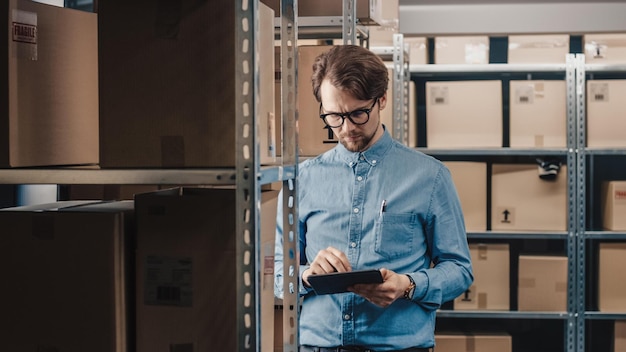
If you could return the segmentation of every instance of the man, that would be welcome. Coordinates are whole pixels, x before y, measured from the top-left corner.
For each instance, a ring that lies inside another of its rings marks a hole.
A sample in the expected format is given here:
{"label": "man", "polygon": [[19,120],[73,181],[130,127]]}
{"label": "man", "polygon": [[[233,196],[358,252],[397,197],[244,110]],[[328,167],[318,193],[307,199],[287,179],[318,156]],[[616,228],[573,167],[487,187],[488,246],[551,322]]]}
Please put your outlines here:
{"label": "man", "polygon": [[[312,82],[314,95],[320,103],[319,116],[333,131],[340,143],[330,151],[303,162],[298,167],[297,194],[300,253],[300,293],[303,297],[299,333],[300,352],[361,351],[426,351],[434,345],[435,313],[442,303],[452,300],[466,290],[473,281],[473,277],[462,211],[449,171],[436,159],[407,147],[394,140],[381,123],[380,111],[386,107],[388,78],[387,69],[381,59],[368,50],[359,46],[335,46],[317,58],[313,66]],[[308,280],[311,275],[379,268],[384,281],[379,284],[356,284],[346,293],[318,295],[311,288]],[[283,281],[282,204],[279,204],[275,265],[275,289],[277,297],[282,297]]]}

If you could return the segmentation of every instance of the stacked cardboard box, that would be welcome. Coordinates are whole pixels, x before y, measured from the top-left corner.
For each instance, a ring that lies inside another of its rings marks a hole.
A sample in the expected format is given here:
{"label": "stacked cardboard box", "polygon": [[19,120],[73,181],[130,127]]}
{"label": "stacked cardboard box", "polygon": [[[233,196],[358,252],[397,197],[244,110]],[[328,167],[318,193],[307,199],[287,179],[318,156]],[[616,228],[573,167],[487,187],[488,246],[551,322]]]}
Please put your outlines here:
{"label": "stacked cardboard box", "polygon": [[31,206],[25,206],[0,210],[0,222],[3,228],[0,238],[0,247],[6,250],[0,258],[0,274],[12,288],[3,292],[4,305],[0,317],[2,346],[5,351],[82,351],[121,352],[134,351],[133,289],[134,285],[133,265],[134,251],[134,214],[132,201],[116,202],[70,201]]}
{"label": "stacked cardboard box", "polygon": [[466,333],[435,333],[435,348],[436,352],[473,352],[477,351],[484,352],[512,352],[512,337],[506,333],[482,333],[484,334],[474,333],[470,334]]}
{"label": "stacked cardboard box", "polygon": [[559,80],[550,81],[546,80],[529,80],[525,81],[510,81],[510,147],[545,148],[565,148],[567,144],[566,85],[565,81]]}
{"label": "stacked cardboard box", "polygon": [[444,37],[434,37],[435,47],[435,64],[489,64],[489,59],[490,40],[488,36],[444,36]]}
{"label": "stacked cardboard box", "polygon": [[0,168],[17,167],[98,164],[98,63],[97,14],[62,8],[26,0],[10,0],[1,4],[0,17],[0,45],[3,49],[0,59]]}
{"label": "stacked cardboard box", "polygon": [[592,34],[587,34],[583,36],[585,60],[586,63],[599,64],[621,64],[626,63],[626,34],[622,33],[596,33]]}
{"label": "stacked cardboard box", "polygon": [[[236,274],[236,202],[234,189],[208,188],[174,188],[155,192],[140,194],[135,197],[137,218],[137,352],[145,352],[171,349],[178,350],[207,351],[211,350],[236,351],[236,300],[238,285],[242,285]],[[261,252],[263,256],[263,272],[259,283],[262,291],[260,304],[263,327],[262,344],[271,346],[273,342],[273,326],[271,322],[274,317],[273,290],[273,242],[275,230],[275,215],[277,191],[263,192],[264,200],[261,211],[264,232],[261,236]]]}
{"label": "stacked cardboard box", "polygon": [[[234,27],[239,25],[232,0],[201,2],[190,0],[172,2],[132,1],[104,1],[98,3],[98,43],[100,82],[100,166],[106,168],[143,167],[147,168],[200,167],[233,167],[236,160],[236,135],[246,133],[235,125],[238,111],[244,114],[254,109],[237,101],[236,97],[242,94],[255,94],[253,86],[235,87],[235,79],[247,71],[254,74],[254,62],[238,63],[235,53],[246,49],[245,45],[236,41]],[[262,103],[255,121],[272,118],[274,105],[273,68],[274,53],[271,49],[274,37],[273,12],[259,2],[260,31],[259,70],[259,98]],[[266,138],[269,133],[260,133],[257,138]],[[261,163],[265,162],[266,153],[261,153]],[[263,142],[264,152],[268,150],[268,142]],[[257,131],[252,125],[249,131]]]}
{"label": "stacked cardboard box", "polygon": [[508,244],[479,244],[473,243],[469,245],[474,275],[474,281],[470,288],[465,293],[454,300],[454,310],[510,310],[510,252]]}
{"label": "stacked cardboard box", "polygon": [[538,63],[536,64],[557,63],[565,63],[566,57],[569,53],[569,35],[563,34],[540,34],[536,35],[508,35],[508,63],[519,64]]}
{"label": "stacked cardboard box", "polygon": [[598,291],[598,309],[602,312],[626,312],[626,283],[623,279],[623,269],[626,264],[626,243],[612,242],[604,242],[599,244]]}
{"label": "stacked cardboard box", "polygon": [[622,148],[626,147],[626,140],[623,136],[623,131],[626,130],[626,115],[622,112],[626,111],[626,100],[621,98],[626,95],[626,80],[620,79],[613,80],[591,80],[587,81],[587,128],[586,132],[587,138],[587,147],[598,148]]}
{"label": "stacked cardboard box", "polygon": [[610,181],[602,183],[602,200],[601,205],[603,221],[603,228],[615,231],[622,231],[626,230],[626,217],[623,216],[626,214],[626,181]]}
{"label": "stacked cardboard box", "polygon": [[567,257],[561,256],[535,255],[519,255],[519,262],[518,291],[518,311],[558,311],[562,312],[567,310],[567,302],[568,264]]}
{"label": "stacked cardboard box", "polygon": [[492,230],[511,231],[567,231],[567,171],[565,166],[561,166],[555,180],[543,180],[539,174],[538,165],[532,164],[494,164],[492,168],[492,209],[491,226]]}
{"label": "stacked cardboard box", "polygon": [[483,81],[452,81],[446,82],[430,81],[426,83],[426,112],[427,144],[429,148],[459,148],[502,147],[502,82],[497,80],[485,80]]}
{"label": "stacked cardboard box", "polygon": [[460,200],[463,212],[466,229],[468,231],[486,231],[487,227],[487,164],[483,162],[448,161],[444,163],[449,169]]}

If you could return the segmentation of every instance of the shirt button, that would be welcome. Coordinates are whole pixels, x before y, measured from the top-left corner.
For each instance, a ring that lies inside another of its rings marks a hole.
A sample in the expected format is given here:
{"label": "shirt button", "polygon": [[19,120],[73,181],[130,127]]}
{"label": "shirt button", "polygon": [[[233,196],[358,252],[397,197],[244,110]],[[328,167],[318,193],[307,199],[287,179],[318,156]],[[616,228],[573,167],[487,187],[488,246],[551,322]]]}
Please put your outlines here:
{"label": "shirt button", "polygon": [[354,242],[353,242],[349,245],[353,248],[354,248],[358,245]]}
{"label": "shirt button", "polygon": [[378,162],[376,160],[372,160],[372,164],[376,164]]}
{"label": "shirt button", "polygon": [[344,315],[344,320],[348,320],[352,317],[348,314]]}
{"label": "shirt button", "polygon": [[363,177],[362,176],[358,176],[357,179],[358,181],[362,181]]}
{"label": "shirt button", "polygon": [[359,209],[358,208],[354,208],[353,211],[354,213],[358,213],[359,211]]}

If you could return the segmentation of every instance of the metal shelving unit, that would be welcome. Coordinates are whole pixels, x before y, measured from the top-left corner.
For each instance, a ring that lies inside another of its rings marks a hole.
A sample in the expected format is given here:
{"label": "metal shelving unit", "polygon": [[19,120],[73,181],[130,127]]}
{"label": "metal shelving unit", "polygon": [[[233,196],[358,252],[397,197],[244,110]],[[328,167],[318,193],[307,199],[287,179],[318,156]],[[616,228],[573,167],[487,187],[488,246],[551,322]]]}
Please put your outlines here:
{"label": "metal shelving unit", "polygon": [[586,89],[587,75],[596,73],[605,74],[618,74],[622,76],[626,74],[626,64],[585,64],[585,54],[577,54],[578,65],[577,70],[577,119],[579,131],[577,142],[579,165],[579,175],[581,186],[579,187],[580,205],[579,217],[580,221],[578,246],[579,254],[578,280],[580,288],[579,292],[578,352],[585,352],[586,348],[587,328],[588,321],[597,320],[613,321],[618,320],[626,320],[626,313],[610,313],[588,310],[586,303],[586,294],[585,287],[592,282],[592,274],[587,266],[588,245],[589,241],[613,240],[626,241],[626,233],[614,231],[594,230],[588,230],[590,224],[587,223],[588,216],[587,211],[589,203],[594,199],[593,190],[588,190],[586,185],[594,185],[596,181],[593,174],[595,158],[600,157],[626,157],[626,149],[612,148],[586,148]]}
{"label": "metal shelving unit", "polygon": [[[281,0],[281,39],[282,43],[281,60],[283,64],[282,98],[283,144],[281,165],[260,167],[255,118],[259,101],[259,90],[258,75],[259,67],[257,54],[259,26],[258,11],[259,0],[245,0],[234,2],[237,27],[233,28],[237,47],[241,50],[236,53],[237,69],[235,88],[239,94],[236,98],[236,164],[234,168],[186,169],[101,169],[96,165],[69,167],[6,169],[0,170],[0,184],[149,184],[172,185],[236,185],[236,224],[237,302],[237,351],[259,351],[261,334],[259,298],[260,294],[260,281],[262,277],[260,259],[260,193],[261,185],[281,181],[285,185],[284,197],[289,200],[285,209],[284,227],[293,239],[297,230],[292,220],[297,212],[295,198],[296,188],[297,142],[295,98],[296,56],[294,47],[297,35],[297,2],[293,0]],[[297,311],[289,310],[288,315],[293,323],[286,326],[285,351],[297,352]],[[286,251],[296,251],[295,242],[285,241]],[[297,285],[297,278],[285,275],[286,284]],[[298,268],[294,258],[285,262],[290,269]],[[297,300],[286,295],[286,299]]]}
{"label": "metal shelving unit", "polygon": [[580,308],[578,264],[579,244],[578,240],[579,216],[579,184],[577,143],[578,139],[576,75],[577,62],[575,55],[568,55],[565,64],[495,64],[473,65],[410,65],[410,74],[423,78],[443,78],[462,75],[526,73],[529,80],[533,74],[544,73],[564,73],[567,90],[567,144],[565,148],[533,149],[514,148],[454,149],[431,149],[423,147],[417,149],[427,154],[437,157],[456,158],[476,158],[503,159],[514,157],[554,156],[564,158],[567,162],[568,208],[568,227],[566,232],[520,232],[508,233],[493,231],[468,233],[468,239],[492,239],[505,240],[509,239],[528,240],[555,240],[564,241],[568,262],[567,312],[478,311],[474,312],[447,310],[438,311],[437,317],[456,319],[460,318],[501,319],[553,319],[562,320],[564,325],[564,350],[570,352],[576,351],[580,329],[578,314]]}

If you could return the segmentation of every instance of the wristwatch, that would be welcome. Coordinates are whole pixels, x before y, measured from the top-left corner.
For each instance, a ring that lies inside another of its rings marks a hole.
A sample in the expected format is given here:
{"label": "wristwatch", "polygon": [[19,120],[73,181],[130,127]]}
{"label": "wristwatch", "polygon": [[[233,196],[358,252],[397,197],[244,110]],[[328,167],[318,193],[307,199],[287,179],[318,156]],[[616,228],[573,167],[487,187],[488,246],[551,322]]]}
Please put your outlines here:
{"label": "wristwatch", "polygon": [[412,300],[413,298],[414,293],[416,285],[413,279],[410,275],[406,275],[409,279],[410,283],[404,293],[404,298],[408,300]]}

